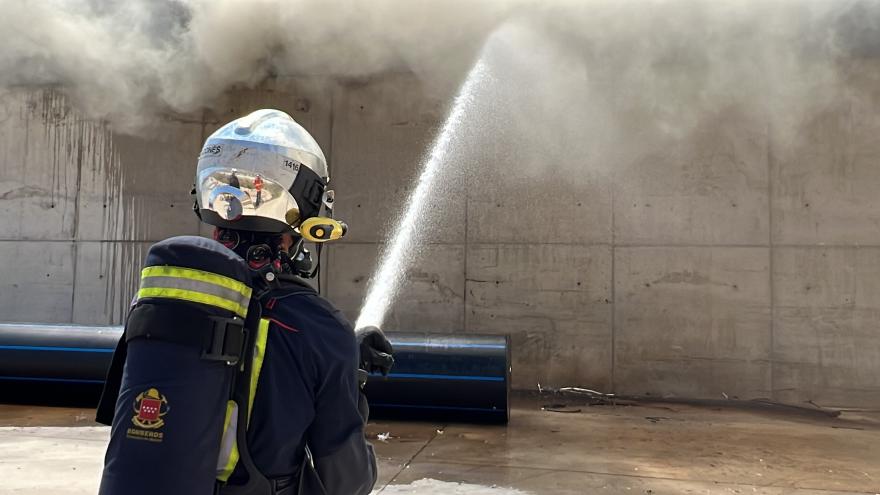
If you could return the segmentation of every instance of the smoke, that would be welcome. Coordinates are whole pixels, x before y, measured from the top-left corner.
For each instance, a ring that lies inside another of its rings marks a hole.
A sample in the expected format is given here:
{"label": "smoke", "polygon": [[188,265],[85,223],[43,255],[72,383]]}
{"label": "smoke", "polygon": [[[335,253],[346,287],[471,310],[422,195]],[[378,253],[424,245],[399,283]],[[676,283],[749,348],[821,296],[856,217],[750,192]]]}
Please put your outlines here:
{"label": "smoke", "polygon": [[320,74],[343,77],[362,76],[390,70],[419,70],[428,66],[463,67],[481,42],[480,38],[514,7],[515,2],[454,0],[445,2],[382,0],[359,2],[344,0],[256,0],[246,2],[231,0],[53,0],[0,0],[0,32],[4,32],[4,43],[0,47],[0,86],[45,84],[61,86],[89,117],[107,118],[117,124],[143,123],[161,112],[190,111],[209,104],[223,92],[234,85],[253,85],[273,74]]}
{"label": "smoke", "polygon": [[486,39],[506,22],[520,27],[497,36],[507,37],[509,79],[508,97],[519,104],[503,109],[515,135],[527,125],[529,138],[542,143],[574,140],[565,134],[590,135],[580,151],[595,157],[623,136],[644,135],[644,139],[687,135],[709,117],[733,109],[781,129],[791,129],[810,112],[832,100],[863,95],[877,79],[872,76],[856,88],[845,62],[877,58],[880,47],[880,3],[871,0],[733,1],[610,1],[444,0],[375,0],[367,3],[348,0],[128,0],[0,0],[0,29],[5,35],[0,50],[0,86],[45,84],[61,86],[87,116],[106,119],[127,128],[169,111],[187,112],[211,105],[225,90],[238,85],[252,86],[275,74],[316,74],[346,78],[407,69],[428,79],[461,80]]}
{"label": "smoke", "polygon": [[561,168],[583,172],[570,178],[590,180],[587,172],[604,173],[619,165],[643,158],[652,151],[691,140],[713,124],[733,121],[772,137],[782,148],[798,139],[803,125],[834,106],[869,107],[880,99],[880,2],[821,0],[762,2],[676,0],[672,1],[647,1],[551,2],[528,9],[529,16],[515,16],[489,38],[485,58],[498,81],[481,112],[494,114],[493,141],[480,162],[505,162],[501,169],[508,180],[511,173],[532,176]]}

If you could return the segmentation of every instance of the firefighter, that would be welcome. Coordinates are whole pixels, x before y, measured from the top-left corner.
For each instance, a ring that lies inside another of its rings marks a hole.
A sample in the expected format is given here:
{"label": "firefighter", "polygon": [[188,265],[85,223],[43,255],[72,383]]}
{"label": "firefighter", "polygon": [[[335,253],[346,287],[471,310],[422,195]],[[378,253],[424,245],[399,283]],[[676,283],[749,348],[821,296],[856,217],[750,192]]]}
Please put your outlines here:
{"label": "firefighter", "polygon": [[[216,467],[216,493],[243,495],[367,495],[377,479],[376,457],[364,434],[369,409],[361,390],[365,374],[376,372],[387,373],[393,363],[391,346],[379,328],[371,327],[358,332],[333,305],[319,295],[302,277],[314,274],[308,253],[302,246],[305,228],[331,238],[345,234],[345,224],[318,215],[332,205],[333,195],[326,188],[330,177],[324,155],[312,136],[284,112],[266,109],[257,111],[224,125],[207,139],[197,162],[194,209],[201,220],[214,227],[214,239],[243,259],[256,281],[252,297],[259,301],[261,319],[266,325],[258,332],[248,379],[251,385],[248,408],[244,417],[246,432],[245,446],[227,440],[227,430],[236,428],[227,412]],[[116,405],[116,416],[102,482],[102,495],[118,495],[111,487],[131,472],[148,473],[151,467],[136,459],[120,459],[127,438],[118,441],[120,448],[114,447],[117,427],[132,429],[129,420],[153,426],[160,421],[180,431],[186,411],[157,385],[145,391],[114,402],[112,393],[104,392]],[[268,480],[259,493],[244,489],[256,474]],[[135,369],[130,350],[123,380],[131,380]],[[185,417],[191,429],[204,428],[203,418]],[[201,280],[183,280],[181,287],[206,285]],[[169,246],[200,244],[197,239],[172,242]],[[260,472],[251,474],[242,459],[246,458]],[[212,424],[220,425],[223,421],[217,416]],[[198,456],[200,452],[186,452],[185,456]],[[163,462],[174,463],[172,454]]]}

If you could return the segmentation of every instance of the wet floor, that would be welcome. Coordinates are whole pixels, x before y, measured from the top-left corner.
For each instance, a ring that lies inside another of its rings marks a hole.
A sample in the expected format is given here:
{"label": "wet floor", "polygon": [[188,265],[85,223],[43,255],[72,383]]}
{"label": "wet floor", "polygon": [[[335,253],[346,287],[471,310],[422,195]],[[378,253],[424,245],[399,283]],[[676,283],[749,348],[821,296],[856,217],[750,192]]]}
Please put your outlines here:
{"label": "wet floor", "polygon": [[[553,412],[541,409],[541,398],[519,398],[508,426],[449,424],[438,422],[373,421],[367,429],[380,458],[380,479],[376,491],[387,494],[578,494],[587,493],[632,494],[730,493],[807,494],[880,493],[880,421],[875,413],[846,412],[838,418],[786,411],[661,404],[602,406],[570,405]],[[108,430],[94,427],[89,408],[0,405],[0,480],[0,493],[60,495],[94,493]]]}

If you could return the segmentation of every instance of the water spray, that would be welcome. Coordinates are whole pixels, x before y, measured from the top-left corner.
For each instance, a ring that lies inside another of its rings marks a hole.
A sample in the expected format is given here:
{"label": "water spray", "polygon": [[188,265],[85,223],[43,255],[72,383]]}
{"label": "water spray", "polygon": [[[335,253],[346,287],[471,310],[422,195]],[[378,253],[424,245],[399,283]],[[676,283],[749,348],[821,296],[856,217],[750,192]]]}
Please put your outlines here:
{"label": "water spray", "polygon": [[422,231],[416,227],[421,223],[429,221],[427,207],[435,187],[435,182],[442,163],[447,159],[457,131],[468,109],[474,102],[476,88],[486,78],[488,70],[481,58],[475,64],[460,88],[442,128],[422,162],[422,170],[415,188],[409,199],[406,210],[397,222],[398,226],[386,250],[381,257],[379,266],[369,283],[368,291],[355,326],[358,330],[369,326],[381,327],[391,303],[396,297],[405,273],[416,257],[413,252]]}

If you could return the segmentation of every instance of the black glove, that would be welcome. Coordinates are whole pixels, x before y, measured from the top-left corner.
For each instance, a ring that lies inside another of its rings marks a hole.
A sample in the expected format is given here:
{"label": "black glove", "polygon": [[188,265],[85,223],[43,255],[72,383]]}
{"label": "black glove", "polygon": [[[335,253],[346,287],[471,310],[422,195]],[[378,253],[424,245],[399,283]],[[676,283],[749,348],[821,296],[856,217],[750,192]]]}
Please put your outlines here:
{"label": "black glove", "polygon": [[386,376],[392,367],[394,362],[392,346],[384,334],[379,328],[373,326],[369,326],[357,330],[356,333],[360,348],[360,367],[368,372],[372,373],[377,371]]}

